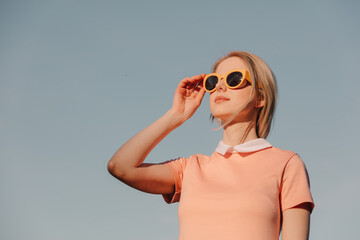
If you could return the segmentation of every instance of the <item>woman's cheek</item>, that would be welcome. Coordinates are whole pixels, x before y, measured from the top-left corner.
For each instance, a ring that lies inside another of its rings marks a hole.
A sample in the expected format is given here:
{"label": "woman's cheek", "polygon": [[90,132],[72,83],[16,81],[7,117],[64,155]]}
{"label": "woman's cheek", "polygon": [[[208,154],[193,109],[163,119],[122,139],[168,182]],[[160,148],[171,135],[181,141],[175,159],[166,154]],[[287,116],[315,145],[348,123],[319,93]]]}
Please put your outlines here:
{"label": "woman's cheek", "polygon": [[215,97],[211,94],[209,98],[209,100],[210,112],[213,113],[215,103],[214,102]]}
{"label": "woman's cheek", "polygon": [[210,104],[210,111],[213,116],[215,113],[214,104],[211,100],[209,106]]}

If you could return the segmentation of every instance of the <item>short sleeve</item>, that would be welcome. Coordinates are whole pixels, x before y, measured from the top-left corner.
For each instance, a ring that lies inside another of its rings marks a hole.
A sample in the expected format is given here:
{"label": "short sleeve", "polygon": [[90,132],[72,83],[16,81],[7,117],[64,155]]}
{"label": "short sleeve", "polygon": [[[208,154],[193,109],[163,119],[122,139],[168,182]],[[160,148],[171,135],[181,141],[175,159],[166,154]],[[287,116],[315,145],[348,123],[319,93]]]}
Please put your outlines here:
{"label": "short sleeve", "polygon": [[282,211],[296,206],[302,203],[308,202],[311,203],[311,207],[310,214],[315,206],[311,193],[310,188],[310,182],[308,173],[306,167],[304,163],[301,159],[298,154],[294,154],[290,159],[285,167],[282,180],[281,186],[281,192],[280,196],[281,204]]}
{"label": "short sleeve", "polygon": [[174,159],[161,163],[168,167],[171,171],[173,175],[175,183],[175,189],[174,193],[170,194],[164,194],[162,195],[164,199],[168,204],[176,202],[178,202],[180,198],[182,184],[183,176],[184,171],[186,166],[187,158],[183,157],[175,159]]}

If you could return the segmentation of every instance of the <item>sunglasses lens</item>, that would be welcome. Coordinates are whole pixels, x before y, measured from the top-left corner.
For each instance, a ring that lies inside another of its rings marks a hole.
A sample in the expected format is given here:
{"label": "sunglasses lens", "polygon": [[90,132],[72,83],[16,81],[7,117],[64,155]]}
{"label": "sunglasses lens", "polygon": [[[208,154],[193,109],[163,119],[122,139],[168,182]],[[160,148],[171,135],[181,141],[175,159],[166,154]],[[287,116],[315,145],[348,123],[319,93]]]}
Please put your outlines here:
{"label": "sunglasses lens", "polygon": [[207,78],[205,84],[205,89],[207,89],[209,91],[213,90],[215,87],[218,81],[218,78],[215,76],[211,76]]}
{"label": "sunglasses lens", "polygon": [[243,77],[243,74],[240,72],[233,72],[229,74],[227,78],[227,84],[231,87],[236,87],[240,84]]}

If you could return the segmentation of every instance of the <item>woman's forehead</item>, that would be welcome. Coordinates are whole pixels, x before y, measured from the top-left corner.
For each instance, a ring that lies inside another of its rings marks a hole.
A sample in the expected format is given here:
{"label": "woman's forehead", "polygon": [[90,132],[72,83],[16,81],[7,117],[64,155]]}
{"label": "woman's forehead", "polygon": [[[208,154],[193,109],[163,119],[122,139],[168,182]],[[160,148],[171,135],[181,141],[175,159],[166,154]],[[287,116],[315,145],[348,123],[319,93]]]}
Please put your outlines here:
{"label": "woman's forehead", "polygon": [[247,64],[240,58],[238,57],[229,57],[221,62],[217,67],[215,73],[222,74],[224,74],[234,69],[244,69],[249,71]]}

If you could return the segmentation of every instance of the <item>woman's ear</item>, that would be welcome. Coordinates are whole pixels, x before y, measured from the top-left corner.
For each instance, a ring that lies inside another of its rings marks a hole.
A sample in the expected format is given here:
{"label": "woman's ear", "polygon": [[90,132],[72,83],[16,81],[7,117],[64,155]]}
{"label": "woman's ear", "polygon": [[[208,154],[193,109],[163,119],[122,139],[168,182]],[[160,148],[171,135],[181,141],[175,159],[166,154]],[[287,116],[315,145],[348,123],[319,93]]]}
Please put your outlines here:
{"label": "woman's ear", "polygon": [[265,101],[263,91],[261,90],[259,90],[257,94],[257,99],[255,105],[255,107],[259,108],[264,106],[265,105]]}

